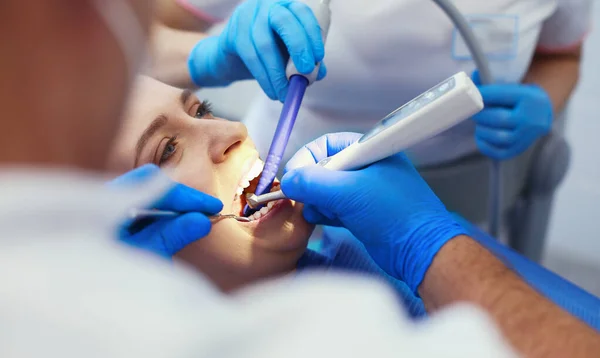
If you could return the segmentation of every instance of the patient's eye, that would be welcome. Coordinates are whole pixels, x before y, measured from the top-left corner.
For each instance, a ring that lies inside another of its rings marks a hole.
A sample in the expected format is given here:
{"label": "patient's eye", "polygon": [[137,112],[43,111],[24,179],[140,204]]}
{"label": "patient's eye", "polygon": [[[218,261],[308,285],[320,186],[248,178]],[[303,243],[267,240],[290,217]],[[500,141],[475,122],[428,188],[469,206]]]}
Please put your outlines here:
{"label": "patient's eye", "polygon": [[207,101],[204,101],[199,103],[198,107],[194,115],[195,118],[203,118],[207,116],[211,116],[212,114],[212,107],[211,103]]}
{"label": "patient's eye", "polygon": [[177,142],[177,137],[171,137],[167,142],[162,151],[161,156],[159,159],[157,164],[160,166],[167,162],[176,152],[178,143]]}

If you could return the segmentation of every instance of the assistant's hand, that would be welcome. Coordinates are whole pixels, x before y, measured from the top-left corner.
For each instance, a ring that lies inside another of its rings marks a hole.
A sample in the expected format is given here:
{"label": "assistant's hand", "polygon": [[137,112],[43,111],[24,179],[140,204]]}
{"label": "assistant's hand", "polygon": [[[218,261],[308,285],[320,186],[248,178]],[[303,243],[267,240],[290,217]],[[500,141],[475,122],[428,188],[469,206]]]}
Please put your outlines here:
{"label": "assistant's hand", "polygon": [[[211,223],[208,217],[201,213],[209,215],[216,214],[222,210],[222,204],[220,200],[191,188],[182,184],[174,183],[173,187],[151,208],[155,209],[188,212],[175,218],[163,219],[149,223],[138,230],[133,231],[129,225],[120,231],[121,240],[136,247],[145,249],[161,256],[169,258],[189,244],[207,235],[211,228]],[[111,182],[111,186],[129,186],[139,184],[157,175],[163,175],[158,167],[153,165],[145,165],[127,173]]]}
{"label": "assistant's hand", "polygon": [[503,160],[512,158],[520,154],[530,147],[537,139],[547,134],[551,129],[553,117],[553,109],[551,100],[545,90],[536,85],[522,84],[502,84],[480,85],[479,76],[477,71],[472,78],[478,86],[484,100],[485,108],[473,117],[476,124],[475,139],[480,150],[484,155],[497,160]]}
{"label": "assistant's hand", "polygon": [[331,171],[313,164],[340,151],[360,138],[356,133],[337,133],[323,136],[302,148],[288,163],[281,185],[287,197],[305,203],[304,215],[307,221],[318,224],[332,225],[342,225],[351,231],[364,245],[377,264],[389,274],[406,282],[415,294],[435,255],[448,240],[465,233],[462,227],[458,225],[403,153],[396,155],[358,171]]}
{"label": "assistant's hand", "polygon": [[[188,63],[191,78],[199,86],[225,86],[235,81],[255,78],[270,99],[284,101],[288,88],[288,81],[286,77],[287,52],[300,72],[307,75],[313,71],[317,63],[322,61],[324,56],[324,44],[318,22],[310,8],[299,1],[247,0],[235,10],[223,32],[217,37],[209,37],[199,42],[191,52]],[[317,80],[324,78],[326,74],[326,68],[322,63]]]}

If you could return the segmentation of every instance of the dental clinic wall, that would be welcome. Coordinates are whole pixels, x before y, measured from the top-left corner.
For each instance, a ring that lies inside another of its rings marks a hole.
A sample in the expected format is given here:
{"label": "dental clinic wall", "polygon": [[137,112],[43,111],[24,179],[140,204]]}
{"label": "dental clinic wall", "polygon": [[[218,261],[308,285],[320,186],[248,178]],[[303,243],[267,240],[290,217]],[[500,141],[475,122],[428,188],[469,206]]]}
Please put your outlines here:
{"label": "dental clinic wall", "polygon": [[584,51],[584,57],[580,83],[571,103],[566,130],[566,135],[572,150],[571,167],[564,182],[558,192],[552,216],[547,251],[548,255],[558,255],[578,258],[592,265],[600,266],[600,108],[597,103],[600,98],[600,8],[596,2],[593,9],[594,19],[591,33],[587,39]]}

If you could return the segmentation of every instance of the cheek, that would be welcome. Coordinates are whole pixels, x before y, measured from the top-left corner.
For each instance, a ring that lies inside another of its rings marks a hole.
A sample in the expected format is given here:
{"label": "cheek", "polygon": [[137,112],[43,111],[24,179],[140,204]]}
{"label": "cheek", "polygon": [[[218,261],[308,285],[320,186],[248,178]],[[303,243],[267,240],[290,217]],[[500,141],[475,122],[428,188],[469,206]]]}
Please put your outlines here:
{"label": "cheek", "polygon": [[[193,163],[185,159],[176,165],[171,175],[172,179],[178,182],[210,195],[217,197],[219,197],[219,185],[214,175],[212,175],[212,169],[211,165],[201,160],[194,161]],[[185,155],[190,153],[183,153]]]}

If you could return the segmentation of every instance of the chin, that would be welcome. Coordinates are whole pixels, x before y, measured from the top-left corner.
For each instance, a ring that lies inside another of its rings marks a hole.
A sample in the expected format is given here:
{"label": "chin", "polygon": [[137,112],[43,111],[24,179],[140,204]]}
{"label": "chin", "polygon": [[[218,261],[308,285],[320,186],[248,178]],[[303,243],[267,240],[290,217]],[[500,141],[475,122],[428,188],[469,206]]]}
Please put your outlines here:
{"label": "chin", "polygon": [[223,291],[229,292],[263,280],[288,274],[294,271],[298,261],[305,251],[314,226],[306,223],[301,214],[301,206],[293,202],[284,202],[277,210],[273,210],[272,217],[256,223],[241,223],[234,220],[222,220],[214,225],[209,235],[187,246],[175,256],[206,276]]}
{"label": "chin", "polygon": [[[293,271],[299,259],[305,251],[314,226],[305,221],[302,214],[302,204],[286,199],[270,203],[258,212],[250,216],[251,222],[240,222],[230,219],[224,219],[214,223],[210,235],[189,245],[175,256],[207,275],[214,283],[224,291],[230,291],[261,280],[283,275]],[[255,191],[264,164],[256,157],[242,176],[237,187],[228,200],[223,200],[224,206],[223,212],[241,214],[246,203],[244,194]],[[272,190],[279,190],[279,184],[275,181]]]}

